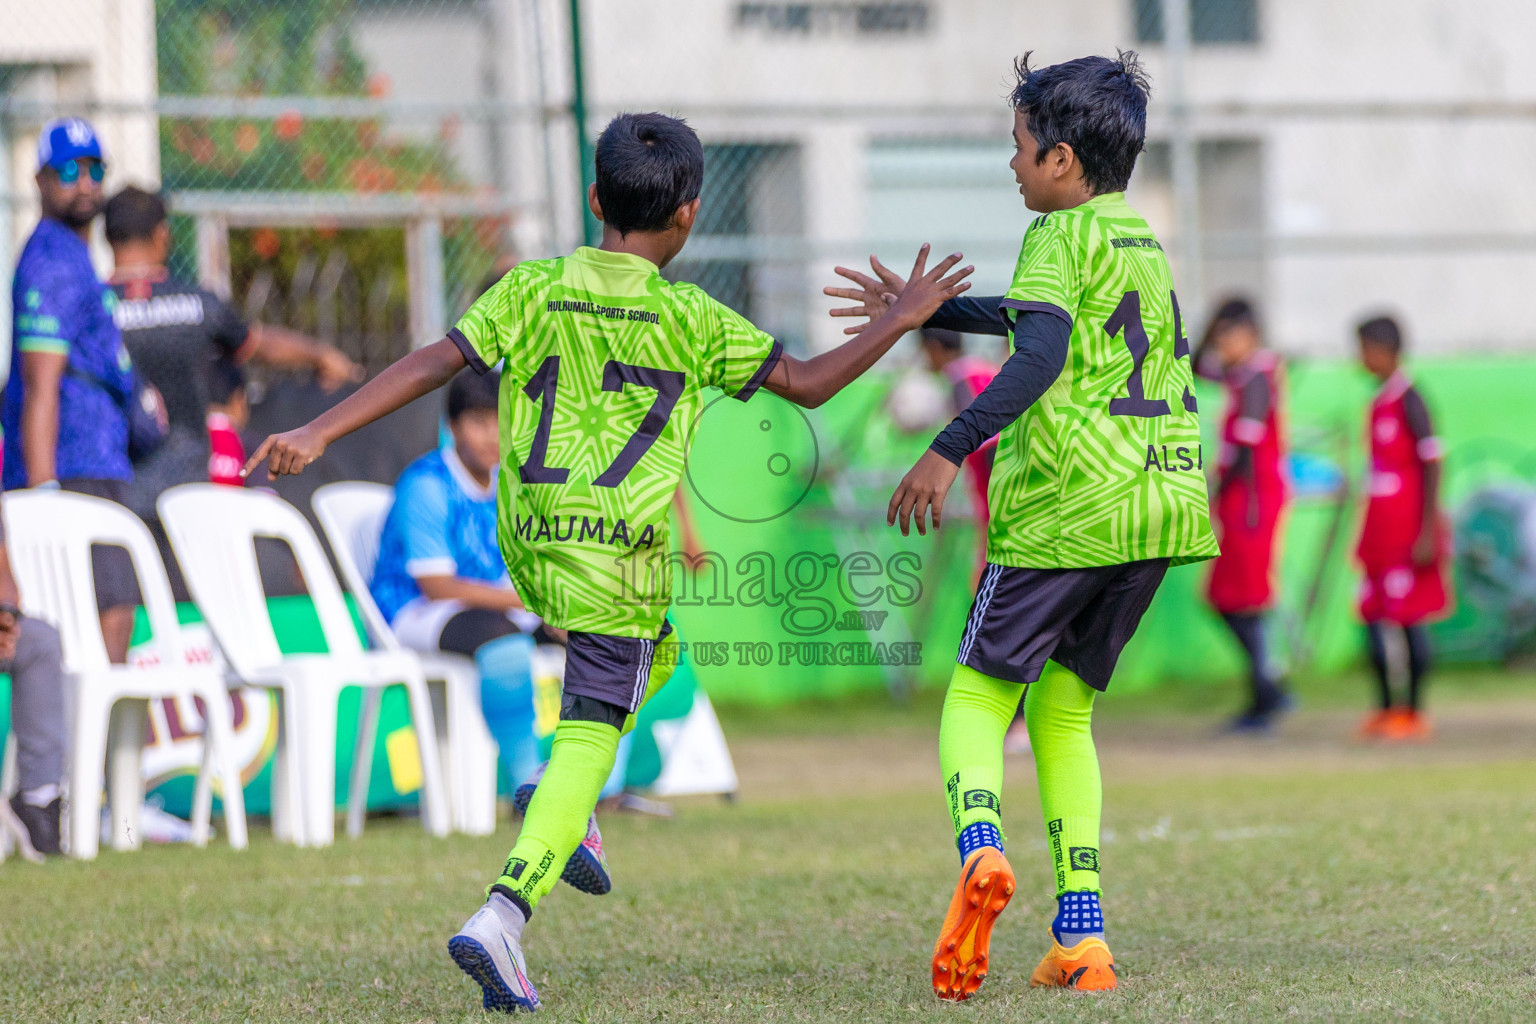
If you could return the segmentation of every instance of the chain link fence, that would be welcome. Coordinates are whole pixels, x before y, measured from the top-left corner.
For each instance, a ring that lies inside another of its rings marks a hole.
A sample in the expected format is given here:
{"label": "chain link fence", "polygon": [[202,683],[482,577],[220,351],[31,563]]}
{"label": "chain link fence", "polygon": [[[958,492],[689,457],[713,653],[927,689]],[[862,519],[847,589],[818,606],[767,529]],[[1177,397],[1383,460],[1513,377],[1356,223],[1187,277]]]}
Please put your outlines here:
{"label": "chain link fence", "polygon": [[[81,3],[9,6],[0,18],[45,59],[9,62],[0,43],[0,120],[16,166],[25,166],[41,125],[53,116],[82,115],[98,123],[109,150],[109,190],[129,183],[162,187],[173,209],[173,271],[227,293],[248,316],[293,327],[337,344],[374,371],[441,331],[475,297],[491,275],[525,256],[553,252],[550,187],[544,154],[552,118],[570,114],[541,107],[536,88],[525,97],[501,82],[508,38],[529,51],[529,65],[541,61],[535,4],[428,0],[412,3],[328,0],[171,0]],[[25,173],[17,173],[5,198],[11,259],[37,213]],[[70,54],[72,40],[138,27],[142,32],[78,54]],[[137,82],[129,71],[112,81],[108,69],[138,60],[145,66]]]}
{"label": "chain link fence", "polygon": [[[174,270],[227,293],[249,318],[290,326],[338,345],[373,371],[442,333],[488,281],[518,260],[559,254],[593,236],[583,207],[592,138],[615,112],[657,109],[689,118],[706,146],[704,208],[688,246],[665,274],[697,282],[800,352],[819,351],[843,338],[822,291],[836,264],[859,265],[874,251],[903,270],[920,243],[967,254],[978,295],[1004,290],[1029,220],[1010,170],[1012,59],[1032,49],[1036,65],[1132,46],[1153,78],[1147,147],[1128,191],[1168,250],[1190,334],[1219,300],[1238,293],[1257,300],[1270,341],[1292,358],[1296,400],[1318,398],[1296,422],[1295,449],[1344,467],[1359,447],[1359,403],[1322,401],[1348,384],[1328,357],[1348,357],[1353,323],[1371,311],[1401,313],[1417,355],[1530,351],[1536,336],[1525,298],[1536,272],[1536,202],[1523,179],[1536,158],[1536,87],[1521,43],[1536,26],[1536,7],[1510,0],[1081,0],[1065,6],[1002,0],[809,0],[60,0],[0,5],[0,150],[11,157],[0,183],[0,267],[8,268],[36,216],[32,147],[45,120],[70,113],[94,119],[110,148],[109,186],[161,184],[174,208]],[[826,511],[854,531],[878,512],[898,463],[875,454],[900,431],[877,387],[859,398],[869,406],[823,456],[840,467]],[[1332,565],[1346,498],[1331,491],[1312,512],[1317,566]],[[1528,445],[1507,428],[1481,463],[1528,479]],[[268,400],[272,423],[298,422],[307,411]],[[1316,577],[1305,606],[1337,604]],[[888,356],[887,367],[919,363],[910,344]],[[1473,463],[1453,452],[1451,490],[1470,494],[1456,467]],[[427,436],[435,406],[399,436]],[[1001,357],[1000,339],[972,338],[972,349]],[[396,465],[351,473],[388,479]]]}
{"label": "chain link fence", "polygon": [[505,186],[504,146],[524,111],[499,102],[475,60],[422,67],[412,53],[435,44],[446,53],[496,34],[491,5],[457,3],[363,4],[331,0],[161,0],[156,4],[161,178],[187,224],[203,277],[223,278],[249,317],[284,323],[337,344],[374,371],[397,358],[470,303],[483,281],[514,255],[514,224],[536,216],[548,199],[516,197]]}
{"label": "chain link fence", "polygon": [[695,280],[798,348],[819,349],[840,336],[819,293],[833,265],[879,252],[904,261],[920,241],[966,251],[983,292],[1004,288],[1027,220],[1007,165],[1009,60],[1028,48],[1044,63],[1125,45],[1141,49],[1154,84],[1149,140],[1130,193],[1166,242],[1193,327],[1216,299],[1238,291],[1260,299],[1275,342],[1294,353],[1340,352],[1354,314],[1378,306],[1403,310],[1424,350],[1521,349],[1532,341],[1521,283],[1536,271],[1536,209],[1520,179],[1536,152],[1536,97],[1515,42],[1536,20],[1529,4],[1476,0],[1449,9],[1434,1],[1084,0],[1070,11],[1038,10],[1014,0],[774,3],[703,0],[64,0],[0,9],[0,127],[13,159],[0,229],[11,257],[35,214],[27,152],[43,120],[66,112],[98,119],[114,152],[111,185],[161,183],[176,207],[177,269],[226,289],[246,311],[335,340],[373,368],[441,332],[492,274],[519,259],[561,253],[584,238],[581,135],[590,138],[619,109],[659,109],[687,116],[705,139],[709,174],[697,234],[669,274]]}

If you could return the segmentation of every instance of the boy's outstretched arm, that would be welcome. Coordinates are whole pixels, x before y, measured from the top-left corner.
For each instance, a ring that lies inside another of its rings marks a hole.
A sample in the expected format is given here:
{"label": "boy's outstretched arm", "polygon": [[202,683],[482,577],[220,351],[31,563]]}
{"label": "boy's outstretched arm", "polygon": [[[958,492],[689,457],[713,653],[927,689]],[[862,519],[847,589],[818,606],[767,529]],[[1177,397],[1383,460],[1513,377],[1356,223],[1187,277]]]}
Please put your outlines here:
{"label": "boy's outstretched arm", "polygon": [[785,353],[764,382],[766,388],[779,396],[809,409],[819,406],[868,369],[906,333],[921,326],[943,302],[966,291],[971,286],[964,280],[975,268],[968,266],[945,276],[962,257],[957,253],[946,258],[930,271],[925,268],[930,246],[926,244],[921,247],[911,275],[903,285],[900,296],[891,296],[888,309],[852,339],[837,348],[803,361]]}
{"label": "boy's outstretched arm", "polygon": [[263,461],[267,461],[269,480],[284,474],[297,474],[322,454],[330,443],[392,412],[443,385],[467,365],[466,358],[452,340],[444,338],[404,357],[391,365],[357,391],[307,424],[287,432],[269,436],[255,451],[241,471],[244,477]]}

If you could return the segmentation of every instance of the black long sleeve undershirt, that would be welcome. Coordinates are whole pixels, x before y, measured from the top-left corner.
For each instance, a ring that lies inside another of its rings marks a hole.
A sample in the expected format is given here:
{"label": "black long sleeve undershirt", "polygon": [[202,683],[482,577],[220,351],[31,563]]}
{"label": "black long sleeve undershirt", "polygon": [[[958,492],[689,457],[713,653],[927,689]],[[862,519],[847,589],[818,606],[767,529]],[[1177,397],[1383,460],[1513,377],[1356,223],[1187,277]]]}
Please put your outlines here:
{"label": "black long sleeve undershirt", "polygon": [[[931,449],[956,465],[1020,416],[1053,385],[1065,367],[1071,328],[1070,324],[1054,313],[1027,311],[1020,313],[1014,327],[1014,351],[993,380],[933,441]],[[998,300],[978,299],[982,303]]]}
{"label": "black long sleeve undershirt", "polygon": [[1010,325],[1002,310],[1003,296],[976,297],[960,296],[945,301],[923,326],[941,328],[965,333],[1004,336],[1010,334]]}

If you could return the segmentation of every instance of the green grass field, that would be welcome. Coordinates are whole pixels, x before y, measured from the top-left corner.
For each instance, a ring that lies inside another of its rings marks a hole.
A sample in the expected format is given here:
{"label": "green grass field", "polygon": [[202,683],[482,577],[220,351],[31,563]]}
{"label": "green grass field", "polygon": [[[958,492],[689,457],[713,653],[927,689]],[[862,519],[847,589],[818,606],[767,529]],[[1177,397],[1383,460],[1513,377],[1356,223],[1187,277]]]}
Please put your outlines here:
{"label": "green grass field", "polygon": [[[1253,742],[1216,737],[1212,691],[1105,699],[1097,726],[1106,779],[1105,906],[1123,985],[1103,999],[1027,988],[1051,912],[1049,869],[1028,758],[1012,763],[1004,807],[1020,890],[995,932],[991,975],[976,998],[963,1006],[938,1005],[928,990],[927,959],[957,868],[936,769],[937,699],[929,694],[903,709],[871,701],[724,716],[743,784],[739,802],[685,801],[671,822],[609,815],[603,822],[618,887],[602,899],[559,888],[528,928],[529,967],[552,1021],[938,1020],[1536,1020],[1536,677],[1469,675],[1440,685],[1437,740],[1427,747],[1368,749],[1349,742],[1365,684],[1357,679],[1318,684],[1280,737]],[[96,863],[0,864],[0,1021],[457,1021],[482,1019],[477,988],[447,960],[443,943],[472,910],[511,842],[513,823],[489,839],[428,840],[412,821],[374,820],[361,841],[314,852],[279,846],[258,828],[250,852],[164,848],[102,856]]]}

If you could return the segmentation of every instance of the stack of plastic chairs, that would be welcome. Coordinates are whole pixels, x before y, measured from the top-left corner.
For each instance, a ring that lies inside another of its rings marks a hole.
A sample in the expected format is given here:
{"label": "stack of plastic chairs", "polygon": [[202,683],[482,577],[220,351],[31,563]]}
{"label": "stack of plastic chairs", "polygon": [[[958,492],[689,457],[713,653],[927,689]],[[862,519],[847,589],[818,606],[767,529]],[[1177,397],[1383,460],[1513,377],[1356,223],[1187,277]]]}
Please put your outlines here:
{"label": "stack of plastic chairs", "polygon": [[[66,671],[74,681],[73,743],[66,782],[65,840],[71,857],[93,859],[99,846],[103,763],[110,763],[109,798],[114,849],[135,849],[140,843],[139,817],[145,794],[142,754],[148,700],[168,697],[201,698],[205,715],[204,755],[194,791],[192,841],[203,845],[209,836],[213,781],[219,780],[230,845],[244,849],[247,839],[242,785],[233,745],[232,710],[225,681],[214,666],[190,663],[186,654],[167,576],[155,544],[144,524],[123,506],[97,498],[54,491],[19,491],[6,495],[3,506],[9,551],[25,614],[48,621],[60,631]],[[126,547],[140,583],[157,662],[150,668],[110,664],[100,629],[91,559],[93,543]]]}
{"label": "stack of plastic chairs", "polygon": [[[334,840],[338,701],[343,687],[363,686],[366,699],[388,685],[403,684],[407,690],[422,768],[421,820],[430,835],[446,835],[450,819],[431,701],[420,661],[408,650],[364,650],[339,586],[315,534],[299,511],[270,493],[209,484],[193,484],[170,489],[159,497],[158,509],[194,599],[231,668],[244,684],[274,690],[280,701],[278,759],[274,782],[274,832],[300,845],[327,846]],[[255,539],[262,537],[283,541],[291,548],[312,599],[328,650],[326,654],[283,655],[273,630],[256,560]],[[367,800],[366,782],[349,793],[349,823],[361,828]],[[373,736],[369,728],[359,727],[353,765],[372,759]]]}

